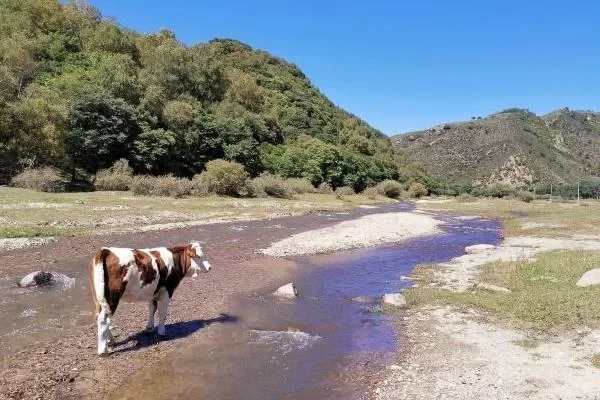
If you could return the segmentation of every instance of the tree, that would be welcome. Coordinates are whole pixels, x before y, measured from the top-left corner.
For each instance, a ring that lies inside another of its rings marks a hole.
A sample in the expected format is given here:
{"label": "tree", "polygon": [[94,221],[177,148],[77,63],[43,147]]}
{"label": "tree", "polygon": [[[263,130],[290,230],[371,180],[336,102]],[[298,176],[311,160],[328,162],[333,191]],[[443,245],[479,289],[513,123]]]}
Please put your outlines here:
{"label": "tree", "polygon": [[124,100],[107,97],[93,97],[81,101],[73,106],[68,118],[68,131],[66,137],[67,152],[75,166],[81,167],[90,172],[94,172],[102,168],[107,168],[120,158],[128,158],[133,144],[141,131],[135,118],[133,110]]}

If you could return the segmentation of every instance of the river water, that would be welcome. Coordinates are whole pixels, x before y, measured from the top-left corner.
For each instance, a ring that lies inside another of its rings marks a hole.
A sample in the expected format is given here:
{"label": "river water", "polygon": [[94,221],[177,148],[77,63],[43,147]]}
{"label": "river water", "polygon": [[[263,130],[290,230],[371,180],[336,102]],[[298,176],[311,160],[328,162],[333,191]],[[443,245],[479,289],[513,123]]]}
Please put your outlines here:
{"label": "river water", "polygon": [[143,398],[147,397],[177,399],[343,399],[362,398],[369,383],[367,379],[391,364],[402,340],[396,336],[391,314],[376,312],[376,302],[384,293],[397,292],[408,287],[410,281],[401,279],[418,265],[444,262],[463,254],[466,246],[479,243],[498,244],[501,239],[501,227],[499,221],[468,219],[438,213],[435,217],[444,221],[443,233],[410,240],[397,244],[320,256],[291,258],[302,270],[293,278],[301,294],[296,300],[277,299],[269,293],[256,293],[235,299],[230,311],[241,318],[234,324],[215,324],[202,330],[207,340],[178,352],[142,374],[120,389],[117,398]]}

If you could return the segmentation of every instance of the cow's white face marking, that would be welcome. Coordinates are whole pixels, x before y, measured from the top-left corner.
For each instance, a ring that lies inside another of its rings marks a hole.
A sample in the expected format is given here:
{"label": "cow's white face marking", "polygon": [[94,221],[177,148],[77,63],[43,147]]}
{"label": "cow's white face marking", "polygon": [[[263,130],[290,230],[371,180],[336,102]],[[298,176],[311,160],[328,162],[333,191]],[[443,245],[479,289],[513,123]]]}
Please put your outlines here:
{"label": "cow's white face marking", "polygon": [[211,268],[210,264],[206,260],[202,261],[201,266],[199,266],[195,259],[203,258],[204,254],[200,245],[199,241],[191,241],[190,244],[191,249],[195,251],[196,255],[196,258],[191,260],[190,267],[188,271],[188,276],[195,277],[201,272],[209,272]]}

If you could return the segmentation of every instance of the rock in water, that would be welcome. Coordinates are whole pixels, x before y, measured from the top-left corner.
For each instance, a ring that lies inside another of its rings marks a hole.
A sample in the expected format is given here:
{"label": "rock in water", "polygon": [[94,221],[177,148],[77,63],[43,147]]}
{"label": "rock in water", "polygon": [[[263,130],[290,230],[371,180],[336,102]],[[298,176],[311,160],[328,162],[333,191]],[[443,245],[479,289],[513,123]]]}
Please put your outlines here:
{"label": "rock in water", "polygon": [[392,305],[398,307],[403,307],[407,305],[406,298],[400,293],[392,293],[390,294],[385,294],[383,297],[383,303],[386,304]]}
{"label": "rock in water", "polygon": [[35,271],[25,276],[18,284],[21,287],[46,286],[52,286],[55,282],[54,276],[51,272],[41,271]]}
{"label": "rock in water", "polygon": [[276,290],[274,294],[277,296],[284,297],[293,298],[299,295],[297,289],[293,283],[289,283],[283,286],[282,286]]}
{"label": "rock in water", "polygon": [[495,248],[496,246],[489,244],[475,244],[477,245],[473,245],[465,247],[465,252],[471,254],[469,253],[474,253],[478,252],[491,250]]}
{"label": "rock in water", "polygon": [[577,282],[576,285],[579,287],[586,287],[600,284],[600,268],[595,268],[584,273],[581,277]]}

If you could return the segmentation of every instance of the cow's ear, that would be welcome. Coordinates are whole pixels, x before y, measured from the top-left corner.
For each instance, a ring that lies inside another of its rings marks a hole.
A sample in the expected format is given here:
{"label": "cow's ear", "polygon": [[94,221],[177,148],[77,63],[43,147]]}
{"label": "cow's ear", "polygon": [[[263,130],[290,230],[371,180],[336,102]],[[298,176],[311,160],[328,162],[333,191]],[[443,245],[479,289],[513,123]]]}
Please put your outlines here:
{"label": "cow's ear", "polygon": [[195,249],[194,250],[191,246],[187,246],[189,247],[186,247],[186,255],[190,258],[196,258],[197,256]]}

